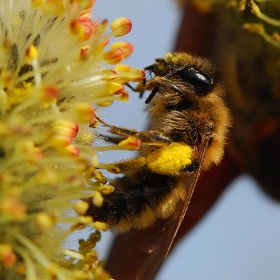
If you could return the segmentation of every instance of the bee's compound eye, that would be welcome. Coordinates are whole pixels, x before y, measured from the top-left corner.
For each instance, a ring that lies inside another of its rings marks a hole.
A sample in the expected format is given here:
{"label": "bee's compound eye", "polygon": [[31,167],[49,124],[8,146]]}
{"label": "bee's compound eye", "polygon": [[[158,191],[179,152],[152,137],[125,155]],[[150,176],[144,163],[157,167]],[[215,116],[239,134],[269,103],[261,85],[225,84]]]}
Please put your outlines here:
{"label": "bee's compound eye", "polygon": [[211,80],[206,74],[202,74],[202,73],[190,70],[186,70],[188,71],[182,71],[184,72],[180,73],[180,77],[193,85],[201,88],[208,89],[212,86],[212,84]]}

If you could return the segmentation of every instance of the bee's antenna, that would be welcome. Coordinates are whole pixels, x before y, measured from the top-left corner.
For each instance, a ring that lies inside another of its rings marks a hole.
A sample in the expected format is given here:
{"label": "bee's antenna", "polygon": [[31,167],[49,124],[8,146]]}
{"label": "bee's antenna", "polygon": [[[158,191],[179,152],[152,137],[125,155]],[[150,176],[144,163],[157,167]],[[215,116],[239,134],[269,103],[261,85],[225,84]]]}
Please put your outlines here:
{"label": "bee's antenna", "polygon": [[[174,71],[164,76],[163,78],[167,78],[167,79],[183,71],[193,66],[191,65],[186,65],[178,69],[174,69]],[[150,102],[153,98],[159,89],[159,87],[155,87],[152,91],[148,97],[145,101],[146,104],[150,103]],[[179,92],[183,94],[185,93],[179,88],[171,82],[167,82],[167,80],[164,80],[165,84],[166,83],[174,89]],[[154,66],[155,65],[153,65],[146,67],[145,70],[153,70]],[[143,94],[142,92],[140,96],[144,95]],[[164,61],[163,61],[163,62],[167,63]]]}

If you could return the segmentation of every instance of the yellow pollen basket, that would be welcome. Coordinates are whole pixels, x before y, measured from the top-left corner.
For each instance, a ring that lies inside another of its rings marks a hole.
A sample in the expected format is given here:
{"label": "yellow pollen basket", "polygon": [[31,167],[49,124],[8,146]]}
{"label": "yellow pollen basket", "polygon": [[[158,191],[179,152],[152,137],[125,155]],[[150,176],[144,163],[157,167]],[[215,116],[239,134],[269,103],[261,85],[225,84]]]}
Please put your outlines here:
{"label": "yellow pollen basket", "polygon": [[186,144],[182,143],[173,142],[173,143],[162,147],[152,152],[147,158],[147,165],[149,169],[153,172],[157,174],[164,175],[172,175],[170,176],[178,175],[181,169],[191,164],[192,162],[192,148]]}

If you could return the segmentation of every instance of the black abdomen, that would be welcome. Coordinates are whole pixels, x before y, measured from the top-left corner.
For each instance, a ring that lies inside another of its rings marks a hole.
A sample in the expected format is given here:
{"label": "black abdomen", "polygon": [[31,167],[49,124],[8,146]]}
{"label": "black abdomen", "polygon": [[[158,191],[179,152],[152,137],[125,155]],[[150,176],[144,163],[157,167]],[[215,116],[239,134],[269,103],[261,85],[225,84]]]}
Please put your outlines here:
{"label": "black abdomen", "polygon": [[[100,221],[105,222],[109,225],[110,229],[117,229],[121,231],[125,231],[133,227],[138,228],[143,228],[152,224],[159,216],[162,211],[158,208],[165,204],[163,202],[170,197],[169,202],[173,200],[173,189],[175,185],[175,179],[176,178],[164,175],[158,175],[150,172],[147,168],[143,168],[142,170],[121,178],[114,179],[111,183],[116,189],[111,194],[103,195],[104,199],[103,205],[100,207],[93,205],[89,198],[88,201],[90,205],[86,215],[89,215],[93,217],[94,221]],[[170,211],[175,207],[175,205],[171,206]],[[173,203],[177,203],[176,198]]]}

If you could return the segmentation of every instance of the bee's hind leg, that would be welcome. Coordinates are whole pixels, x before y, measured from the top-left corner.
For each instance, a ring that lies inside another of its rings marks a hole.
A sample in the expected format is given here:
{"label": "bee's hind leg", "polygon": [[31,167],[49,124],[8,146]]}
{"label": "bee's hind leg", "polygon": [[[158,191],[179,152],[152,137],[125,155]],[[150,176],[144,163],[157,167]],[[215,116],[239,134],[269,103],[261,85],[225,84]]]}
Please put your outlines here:
{"label": "bee's hind leg", "polygon": [[115,165],[120,169],[120,173],[124,173],[127,174],[130,172],[135,172],[135,170],[137,170],[146,166],[146,158],[141,156],[139,157],[138,157],[126,159],[112,163]]}

